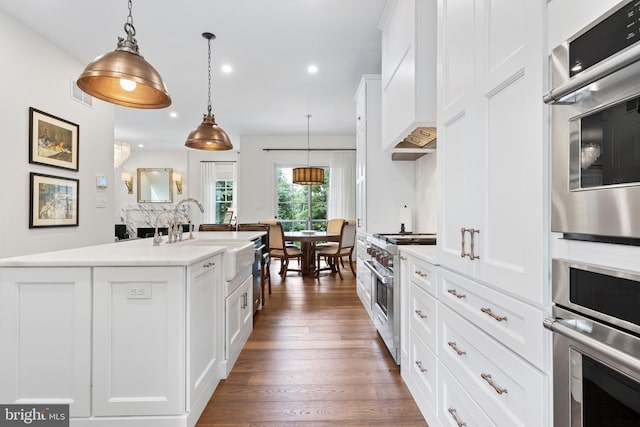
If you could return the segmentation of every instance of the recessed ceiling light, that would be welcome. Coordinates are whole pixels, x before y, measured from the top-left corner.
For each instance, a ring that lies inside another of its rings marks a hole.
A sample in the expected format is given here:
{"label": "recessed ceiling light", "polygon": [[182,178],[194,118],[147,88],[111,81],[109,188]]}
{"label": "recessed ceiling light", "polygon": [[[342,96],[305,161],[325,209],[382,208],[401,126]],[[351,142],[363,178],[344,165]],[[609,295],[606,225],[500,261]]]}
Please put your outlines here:
{"label": "recessed ceiling light", "polygon": [[178,113],[176,112],[170,112],[169,114],[171,118],[176,118],[178,117]]}
{"label": "recessed ceiling light", "polygon": [[227,74],[232,72],[233,70],[233,69],[230,65],[226,64],[221,67],[222,72],[227,73]]}
{"label": "recessed ceiling light", "polygon": [[143,148],[144,146],[144,144],[138,144],[139,149],[140,148]]}
{"label": "recessed ceiling light", "polygon": [[308,71],[310,74],[314,74],[318,72],[318,67],[315,65],[309,65],[308,70]]}

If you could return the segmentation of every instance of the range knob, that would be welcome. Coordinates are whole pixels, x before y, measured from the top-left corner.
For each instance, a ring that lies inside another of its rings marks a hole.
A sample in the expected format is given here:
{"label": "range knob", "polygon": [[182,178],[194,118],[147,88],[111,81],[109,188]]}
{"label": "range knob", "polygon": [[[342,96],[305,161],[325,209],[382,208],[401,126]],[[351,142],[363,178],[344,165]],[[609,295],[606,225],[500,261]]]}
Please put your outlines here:
{"label": "range knob", "polygon": [[380,261],[383,266],[388,267],[389,265],[389,257],[385,256],[383,256],[382,258],[381,256],[381,261]]}
{"label": "range knob", "polygon": [[372,247],[368,247],[367,249],[366,247],[366,251],[368,255],[373,255],[374,249]]}

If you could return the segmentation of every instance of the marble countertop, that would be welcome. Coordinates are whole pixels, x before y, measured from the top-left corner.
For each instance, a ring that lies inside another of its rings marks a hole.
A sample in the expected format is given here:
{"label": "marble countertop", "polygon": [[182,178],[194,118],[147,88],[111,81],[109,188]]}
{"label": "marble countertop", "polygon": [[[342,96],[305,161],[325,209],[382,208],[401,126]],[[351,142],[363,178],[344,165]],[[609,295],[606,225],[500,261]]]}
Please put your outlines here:
{"label": "marble countertop", "polygon": [[[232,242],[248,242],[260,237],[266,233],[248,231],[246,232],[193,232],[194,239],[171,244],[166,244],[166,236],[160,246],[154,246],[151,238],[117,242],[113,243],[62,250],[0,259],[0,267],[39,267],[110,266],[185,266],[225,251]],[[185,233],[185,239],[189,234]]]}
{"label": "marble countertop", "polygon": [[434,265],[438,265],[436,253],[437,249],[436,245],[400,245],[399,249],[401,253],[414,256],[424,260]]}

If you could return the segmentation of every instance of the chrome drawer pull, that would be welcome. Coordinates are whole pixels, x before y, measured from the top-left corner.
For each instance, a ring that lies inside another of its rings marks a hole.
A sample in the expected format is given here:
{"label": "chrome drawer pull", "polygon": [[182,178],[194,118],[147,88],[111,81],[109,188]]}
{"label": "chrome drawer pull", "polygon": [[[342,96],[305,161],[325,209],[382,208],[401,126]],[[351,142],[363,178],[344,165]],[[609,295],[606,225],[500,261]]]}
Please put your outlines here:
{"label": "chrome drawer pull", "polygon": [[418,367],[422,373],[424,373],[428,371],[428,369],[424,368],[421,361],[416,361],[415,363]]}
{"label": "chrome drawer pull", "polygon": [[498,394],[508,393],[507,389],[501,388],[495,384],[492,380],[492,376],[491,375],[482,373],[481,376],[489,385],[493,387]]}
{"label": "chrome drawer pull", "polygon": [[508,320],[506,316],[499,316],[493,313],[491,309],[492,308],[481,308],[480,310],[484,313],[490,316],[499,322]]}
{"label": "chrome drawer pull", "polygon": [[448,411],[453,418],[456,423],[457,423],[458,427],[463,427],[468,425],[457,417],[457,410],[453,408],[449,408]]}
{"label": "chrome drawer pull", "polygon": [[421,310],[415,310],[415,313],[422,319],[424,319],[428,317],[428,316],[424,314]]}
{"label": "chrome drawer pull", "polygon": [[414,273],[415,274],[421,277],[428,277],[429,275],[430,274],[424,273],[423,272],[419,270],[415,270]]}
{"label": "chrome drawer pull", "polygon": [[446,291],[459,299],[466,298],[466,295],[464,294],[458,294],[456,290],[454,289],[449,289]]}
{"label": "chrome drawer pull", "polygon": [[457,346],[456,342],[449,341],[448,344],[459,356],[465,355],[467,353],[464,351],[462,351],[457,348]]}
{"label": "chrome drawer pull", "polygon": [[215,264],[214,262],[210,262],[205,264],[204,263],[203,268],[208,268],[216,265]]}
{"label": "chrome drawer pull", "polygon": [[405,261],[407,260],[407,258],[401,255],[399,256],[400,260]]}

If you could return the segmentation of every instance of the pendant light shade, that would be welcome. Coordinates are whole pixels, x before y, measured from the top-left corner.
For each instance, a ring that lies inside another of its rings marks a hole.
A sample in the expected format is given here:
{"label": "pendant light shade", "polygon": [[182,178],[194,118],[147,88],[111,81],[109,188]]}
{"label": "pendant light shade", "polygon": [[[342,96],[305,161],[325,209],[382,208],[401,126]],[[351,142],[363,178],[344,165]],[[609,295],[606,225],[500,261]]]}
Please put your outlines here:
{"label": "pendant light shade", "polygon": [[129,0],[129,14],[124,27],[127,36],[126,40],[119,36],[116,50],[100,56],[87,65],[77,81],[78,86],[86,93],[107,102],[128,107],[144,109],[157,109],[167,107],[172,103],[166,87],[159,73],[140,55],[131,13],[132,5],[131,0]]}
{"label": "pendant light shade", "polygon": [[324,169],[314,167],[310,167],[309,154],[310,156],[309,127],[309,120],[311,115],[307,114],[307,161],[307,167],[297,168],[293,168],[293,183],[303,185],[320,185],[324,184]]}
{"label": "pendant light shade", "polygon": [[215,35],[206,31],[202,36],[208,40],[208,108],[207,112],[204,116],[202,123],[190,133],[185,144],[189,148],[204,150],[228,150],[233,149],[230,139],[224,130],[218,126],[212,113],[211,100],[211,40],[215,39]]}

